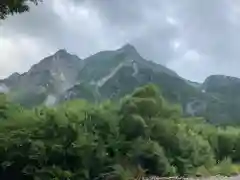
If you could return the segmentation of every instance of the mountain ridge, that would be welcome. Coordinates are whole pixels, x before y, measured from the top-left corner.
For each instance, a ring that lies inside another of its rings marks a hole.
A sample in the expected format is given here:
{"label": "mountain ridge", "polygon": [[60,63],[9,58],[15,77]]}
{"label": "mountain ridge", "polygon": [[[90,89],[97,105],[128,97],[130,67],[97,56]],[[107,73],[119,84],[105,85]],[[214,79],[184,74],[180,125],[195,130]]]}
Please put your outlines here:
{"label": "mountain ridge", "polygon": [[[180,104],[186,115],[197,116],[203,116],[208,120],[214,122],[223,121],[227,123],[229,119],[240,118],[240,114],[233,112],[230,107],[237,104],[240,108],[240,93],[238,93],[238,86],[240,89],[240,79],[234,77],[219,75],[214,75],[210,76],[202,83],[192,82],[181,77],[175,72],[164,66],[145,59],[138,53],[134,46],[127,44],[115,50],[102,51],[92,55],[84,59],[80,59],[75,55],[68,53],[66,49],[61,49],[50,56],[44,58],[39,63],[35,64],[26,72],[22,74],[14,73],[10,76],[0,81],[0,92],[4,92],[8,94],[11,100],[19,103],[28,107],[32,107],[43,104],[50,106],[63,101],[79,98],[86,99],[93,102],[97,102],[109,99],[116,100],[132,92],[137,87],[151,83],[155,84],[159,86],[165,98],[170,102]],[[239,102],[238,98],[231,102],[232,97],[231,93],[239,95]],[[221,102],[227,102],[227,105]]]}

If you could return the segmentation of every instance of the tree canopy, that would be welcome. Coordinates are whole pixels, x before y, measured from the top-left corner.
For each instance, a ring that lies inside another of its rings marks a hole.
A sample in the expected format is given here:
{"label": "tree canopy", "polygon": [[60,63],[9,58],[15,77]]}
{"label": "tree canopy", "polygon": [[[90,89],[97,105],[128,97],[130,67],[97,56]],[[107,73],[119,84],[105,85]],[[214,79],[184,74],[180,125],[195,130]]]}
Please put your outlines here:
{"label": "tree canopy", "polygon": [[12,15],[16,13],[22,13],[28,11],[29,11],[29,7],[30,3],[32,3],[36,5],[43,0],[1,0],[0,5],[0,19],[5,19],[8,15]]}
{"label": "tree canopy", "polygon": [[240,127],[218,127],[208,124],[202,118],[187,118],[182,115],[179,106],[169,104],[162,97],[158,89],[153,85],[149,85],[137,89],[117,103],[108,101],[100,104],[94,104],[81,100],[77,100],[65,102],[55,107],[37,107],[33,109],[25,109],[10,102],[4,94],[0,94],[0,180],[10,179],[29,180],[41,179],[48,180],[67,179],[76,180],[81,179],[85,180],[100,179],[127,180],[147,176],[191,176],[200,175],[204,176],[220,174],[225,175],[231,175],[240,172],[238,164],[240,160]]}

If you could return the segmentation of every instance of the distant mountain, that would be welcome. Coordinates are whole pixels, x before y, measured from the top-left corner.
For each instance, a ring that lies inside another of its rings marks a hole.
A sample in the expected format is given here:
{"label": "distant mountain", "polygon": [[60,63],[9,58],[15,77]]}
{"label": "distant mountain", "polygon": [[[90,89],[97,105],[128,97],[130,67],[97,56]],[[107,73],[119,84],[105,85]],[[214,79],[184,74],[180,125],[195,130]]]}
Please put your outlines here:
{"label": "distant mountain", "polygon": [[240,79],[235,77],[226,76],[222,75],[211,75],[213,76],[209,76],[205,81],[202,86],[205,90],[205,91],[213,93],[220,93],[226,95],[232,95],[238,93],[239,93],[240,87]]}
{"label": "distant mountain", "polygon": [[37,64],[33,65],[28,72],[21,74],[21,75],[16,73],[1,81],[2,86],[5,85],[8,89],[10,98],[15,101],[25,106],[30,107],[38,105],[44,103],[48,103],[48,98],[53,99],[51,98],[57,99],[59,95],[74,85],[79,71],[83,64],[81,60],[76,56],[70,54],[65,50],[60,50],[53,55],[46,58],[42,60]]}
{"label": "distant mountain", "polygon": [[240,112],[237,111],[240,107],[240,79],[232,77],[217,75],[208,77],[203,84],[192,82],[181,77],[175,72],[159,64],[147,60],[142,57],[132,45],[128,44],[119,49],[110,51],[102,51],[82,60],[75,55],[70,54],[65,50],[60,50],[54,54],[41,60],[38,64],[33,65],[28,72],[21,74],[15,73],[7,78],[0,81],[0,92],[8,93],[9,97],[15,102],[17,102],[27,107],[31,107],[43,104],[48,105],[53,105],[68,100],[80,98],[86,99],[92,102],[99,102],[108,99],[116,100],[132,92],[135,88],[149,83],[153,83],[159,86],[163,96],[171,102],[181,104],[186,115],[199,116],[204,116],[208,121],[216,123],[230,123],[240,121]]}
{"label": "distant mountain", "polygon": [[231,123],[236,121],[240,122],[240,80],[239,78],[221,75],[215,75],[208,77],[205,81],[202,86],[203,91],[208,95],[207,102],[207,107],[205,116],[206,116],[210,119],[215,122]]}

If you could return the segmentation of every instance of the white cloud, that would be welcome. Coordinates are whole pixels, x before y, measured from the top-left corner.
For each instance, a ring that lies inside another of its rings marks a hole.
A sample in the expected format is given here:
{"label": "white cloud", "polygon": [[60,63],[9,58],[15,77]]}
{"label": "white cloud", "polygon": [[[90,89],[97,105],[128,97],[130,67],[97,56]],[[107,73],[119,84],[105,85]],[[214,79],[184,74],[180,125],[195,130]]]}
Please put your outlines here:
{"label": "white cloud", "polygon": [[[42,44],[41,46],[41,42],[35,40],[30,38],[24,37],[23,38],[19,37],[15,38],[1,37],[0,44],[1,53],[0,58],[0,65],[1,63],[0,70],[0,77],[3,78],[7,75],[8,75],[14,72],[23,72],[28,70],[32,64],[32,63],[37,61],[45,55],[50,55],[42,52],[44,48]],[[50,47],[49,50],[51,50]]]}
{"label": "white cloud", "polygon": [[167,66],[168,67],[178,72],[179,75],[184,77],[190,80],[201,82],[205,80],[204,79],[202,76],[202,74],[209,75],[213,74],[216,70],[217,69],[209,69],[208,66],[216,67],[215,66],[215,64],[212,64],[215,62],[210,61],[208,57],[203,57],[199,55],[197,51],[193,50],[188,50],[183,56],[178,59],[173,60],[168,63]]}

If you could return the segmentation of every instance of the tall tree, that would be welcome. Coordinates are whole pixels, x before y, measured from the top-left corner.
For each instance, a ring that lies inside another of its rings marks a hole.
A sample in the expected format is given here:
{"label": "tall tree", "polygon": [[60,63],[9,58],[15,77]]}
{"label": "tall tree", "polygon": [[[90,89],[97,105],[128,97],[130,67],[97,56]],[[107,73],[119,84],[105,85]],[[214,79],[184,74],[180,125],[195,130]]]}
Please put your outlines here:
{"label": "tall tree", "polygon": [[43,0],[1,0],[0,3],[0,19],[4,19],[9,15],[11,15],[17,13],[22,13],[28,11],[29,11],[29,7],[30,3],[34,3],[36,5]]}

